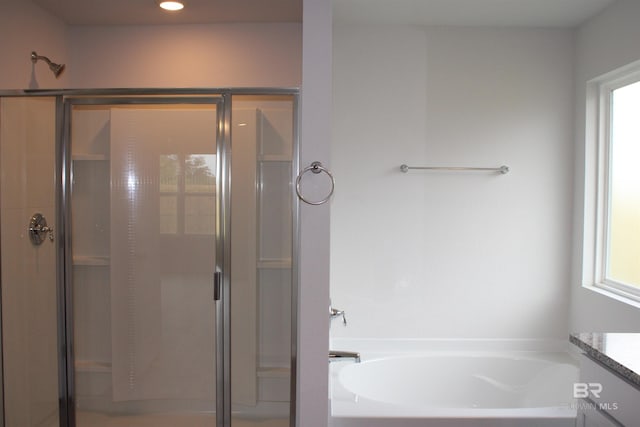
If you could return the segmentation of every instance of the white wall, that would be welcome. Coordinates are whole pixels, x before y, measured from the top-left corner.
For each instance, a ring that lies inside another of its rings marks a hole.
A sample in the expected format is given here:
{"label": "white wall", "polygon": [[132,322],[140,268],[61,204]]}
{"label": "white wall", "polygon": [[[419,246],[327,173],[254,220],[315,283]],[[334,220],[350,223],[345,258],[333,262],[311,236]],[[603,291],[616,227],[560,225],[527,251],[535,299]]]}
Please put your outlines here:
{"label": "white wall", "polygon": [[2,67],[0,74],[0,89],[48,89],[69,86],[69,73],[64,72],[57,80],[44,61],[39,61],[34,67],[29,56],[35,50],[39,55],[43,55],[58,63],[69,63],[67,29],[64,23],[35,5],[29,0],[0,0],[0,55]]}
{"label": "white wall", "polygon": [[603,12],[586,23],[577,31],[576,44],[576,132],[575,159],[575,192],[574,235],[572,279],[572,294],[570,327],[571,331],[620,331],[637,332],[640,321],[640,309],[612,299],[596,292],[581,287],[582,279],[582,245],[584,193],[585,133],[585,98],[587,81],[632,62],[639,60],[640,56],[640,2],[629,0],[619,0]]}
{"label": "white wall", "polygon": [[[333,337],[431,338],[566,338],[569,295],[572,191],[573,35],[569,30],[350,25],[334,29],[334,132],[331,156],[338,187],[332,207],[331,246],[331,297],[334,306],[346,310],[349,324],[345,329],[336,321],[330,330]],[[493,166],[508,165],[512,171],[506,175],[483,173],[399,172],[401,163],[412,165]]]}
{"label": "white wall", "polygon": [[[298,310],[298,339],[296,421],[297,427],[326,427],[328,418],[328,351],[329,341],[328,320],[329,286],[329,205],[313,206],[300,203],[299,281]],[[301,169],[314,161],[320,161],[330,168],[329,159],[331,135],[331,124],[332,4],[331,0],[303,0],[303,75],[301,95],[301,134],[300,155]],[[315,197],[314,191],[324,191],[325,179],[319,176],[307,177],[306,182],[307,197]]]}

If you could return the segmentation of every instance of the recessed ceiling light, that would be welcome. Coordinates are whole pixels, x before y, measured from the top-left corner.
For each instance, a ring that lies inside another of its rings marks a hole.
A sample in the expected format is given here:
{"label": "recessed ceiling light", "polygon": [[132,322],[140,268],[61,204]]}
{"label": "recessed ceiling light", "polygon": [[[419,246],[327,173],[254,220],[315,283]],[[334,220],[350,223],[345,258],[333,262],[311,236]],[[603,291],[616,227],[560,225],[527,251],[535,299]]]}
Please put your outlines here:
{"label": "recessed ceiling light", "polygon": [[163,9],[164,9],[168,11],[176,11],[180,10],[184,8],[184,3],[181,1],[158,1],[158,5]]}

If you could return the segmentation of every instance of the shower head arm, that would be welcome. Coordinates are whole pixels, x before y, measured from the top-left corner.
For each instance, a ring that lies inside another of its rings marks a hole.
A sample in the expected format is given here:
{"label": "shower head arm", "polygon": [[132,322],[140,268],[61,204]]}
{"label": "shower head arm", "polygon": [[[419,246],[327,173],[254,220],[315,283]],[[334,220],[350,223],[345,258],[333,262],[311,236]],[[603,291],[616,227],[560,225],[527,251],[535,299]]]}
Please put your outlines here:
{"label": "shower head arm", "polygon": [[57,78],[61,74],[65,67],[65,64],[58,64],[51,61],[48,57],[39,55],[35,51],[31,51],[31,60],[34,65],[37,61],[41,59],[45,61],[48,65],[51,70]]}
{"label": "shower head arm", "polygon": [[39,55],[34,51],[32,51],[31,56],[31,60],[33,64],[37,63],[37,61],[41,59],[47,62],[47,63],[50,67],[53,63],[48,57]]}

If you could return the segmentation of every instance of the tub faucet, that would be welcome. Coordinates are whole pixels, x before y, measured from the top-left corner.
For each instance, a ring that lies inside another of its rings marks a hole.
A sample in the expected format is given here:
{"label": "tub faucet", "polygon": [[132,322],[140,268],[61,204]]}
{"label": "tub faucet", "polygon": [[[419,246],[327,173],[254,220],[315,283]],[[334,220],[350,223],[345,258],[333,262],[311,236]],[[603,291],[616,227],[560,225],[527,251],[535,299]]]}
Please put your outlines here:
{"label": "tub faucet", "polygon": [[346,315],[344,310],[340,310],[333,308],[330,304],[329,309],[330,320],[331,319],[332,319],[342,316],[342,321],[344,326],[348,325],[347,324]]}
{"label": "tub faucet", "polygon": [[342,361],[352,359],[357,363],[361,363],[360,353],[356,352],[346,351],[341,351],[329,350],[329,362]]}

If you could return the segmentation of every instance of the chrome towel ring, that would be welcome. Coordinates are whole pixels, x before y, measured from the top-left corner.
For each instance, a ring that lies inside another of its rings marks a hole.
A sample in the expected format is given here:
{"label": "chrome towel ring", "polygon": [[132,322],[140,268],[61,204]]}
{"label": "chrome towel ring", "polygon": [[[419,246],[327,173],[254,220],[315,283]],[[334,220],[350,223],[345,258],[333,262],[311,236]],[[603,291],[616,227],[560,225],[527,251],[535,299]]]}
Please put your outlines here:
{"label": "chrome towel ring", "polygon": [[[296,193],[299,199],[306,203],[310,205],[321,205],[325,203],[330,199],[334,192],[335,186],[335,180],[333,176],[326,168],[322,166],[322,163],[318,161],[315,161],[301,171],[296,180]],[[328,195],[324,198],[318,201],[311,201],[305,198],[301,193],[300,185],[303,175],[310,171],[315,174],[323,172],[329,177],[331,183],[331,187]]]}

